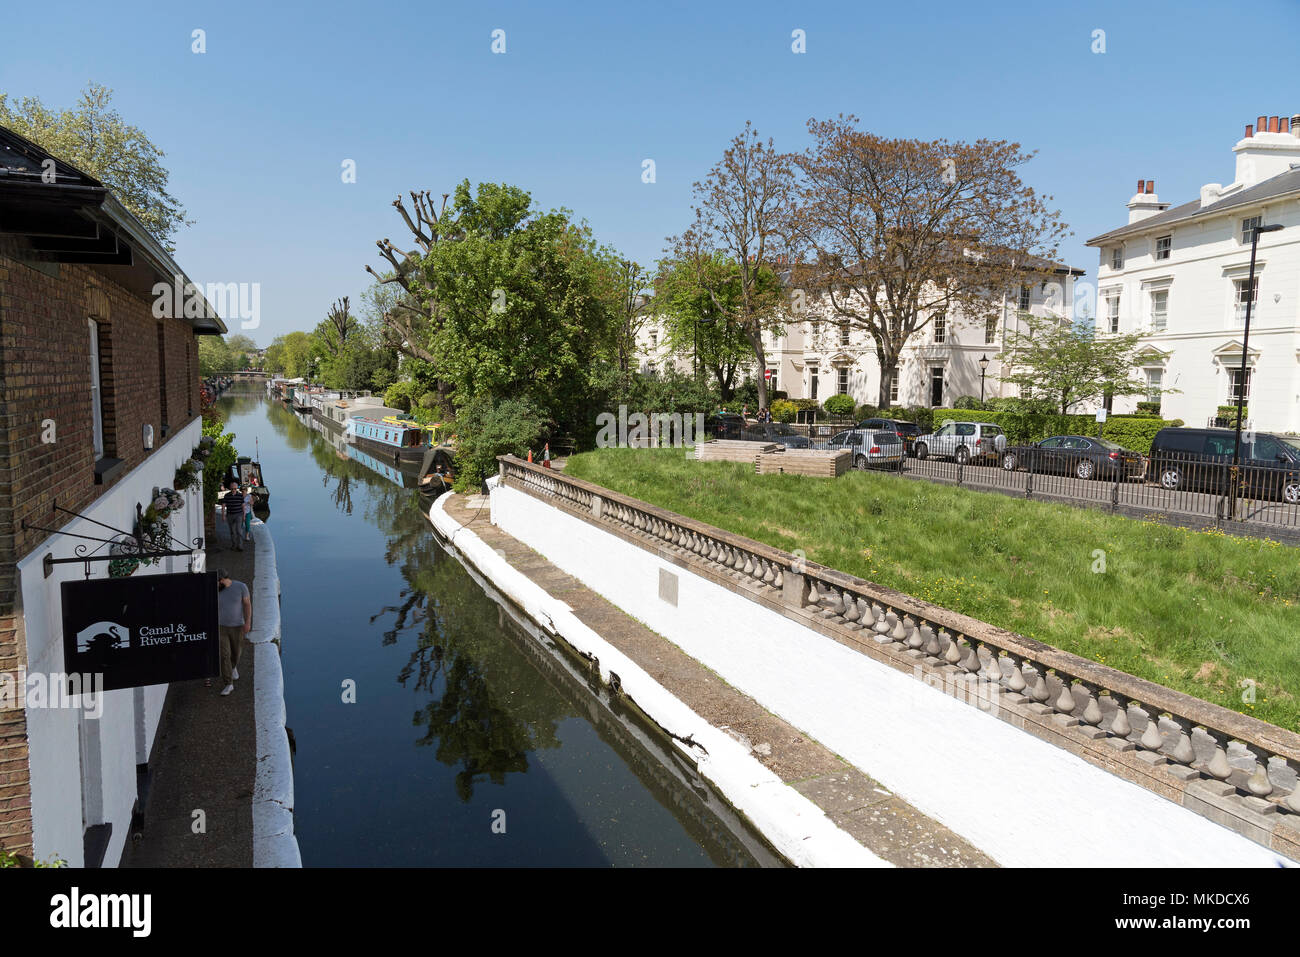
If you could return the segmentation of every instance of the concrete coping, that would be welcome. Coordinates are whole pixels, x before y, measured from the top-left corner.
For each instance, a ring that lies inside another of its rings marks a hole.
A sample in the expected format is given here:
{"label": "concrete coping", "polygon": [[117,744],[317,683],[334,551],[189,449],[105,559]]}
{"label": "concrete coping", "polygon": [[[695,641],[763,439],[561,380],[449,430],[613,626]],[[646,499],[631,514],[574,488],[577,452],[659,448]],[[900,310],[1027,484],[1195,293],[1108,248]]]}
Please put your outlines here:
{"label": "concrete coping", "polygon": [[[1300,734],[1087,659],[1044,643],[825,566],[589,482],[509,456],[498,457],[503,476],[518,475],[524,491],[535,492],[537,479],[550,481],[627,508],[779,566],[786,577],[810,579],[859,596],[917,620],[915,626],[931,623],[950,633],[954,642],[964,636],[972,653],[977,643],[985,644],[996,659],[999,650],[1030,663],[1042,676],[1052,670],[1067,686],[1075,678],[1092,694],[1104,689],[1121,705],[1124,698],[1147,711],[1151,719],[1168,714],[1177,724],[1204,728],[1222,748],[1230,740],[1240,741],[1248,750],[1275,755],[1300,771]],[[600,516],[574,508],[575,514],[596,525],[608,519],[608,510],[602,507]],[[1300,789],[1296,790],[1293,803],[1300,805]]]}

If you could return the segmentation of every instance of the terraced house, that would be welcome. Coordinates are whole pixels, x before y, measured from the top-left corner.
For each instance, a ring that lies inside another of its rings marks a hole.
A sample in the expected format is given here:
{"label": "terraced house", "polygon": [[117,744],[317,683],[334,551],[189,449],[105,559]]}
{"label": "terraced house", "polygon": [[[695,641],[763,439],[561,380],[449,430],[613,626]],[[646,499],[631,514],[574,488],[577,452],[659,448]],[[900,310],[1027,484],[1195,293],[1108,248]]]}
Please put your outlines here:
{"label": "terraced house", "polygon": [[[101,692],[98,703],[83,694],[68,695],[64,666],[62,582],[108,577],[111,530],[131,531],[140,505],[153,501],[153,488],[171,487],[179,465],[190,458],[201,437],[197,336],[227,331],[205,302],[201,317],[179,318],[156,314],[154,288],[187,280],[171,256],[104,185],[10,131],[0,128],[0,844],[9,852],[88,866],[117,864],[150,777],[153,740],[166,699],[166,683]],[[171,519],[170,535],[181,544],[202,541],[202,489],[189,489],[185,507]],[[159,558],[137,576],[189,570],[186,556]]]}
{"label": "terraced house", "polygon": [[[1285,116],[1259,116],[1235,145],[1235,175],[1231,184],[1204,184],[1199,197],[1176,206],[1160,201],[1153,180],[1139,180],[1137,191],[1128,202],[1128,224],[1087,241],[1099,250],[1098,323],[1101,334],[1143,332],[1142,372],[1165,418],[1181,418],[1191,425],[1214,424],[1218,407],[1233,403],[1244,392],[1249,424],[1260,431],[1300,432],[1300,114]],[[1254,288],[1249,281],[1251,240],[1258,225],[1281,224],[1282,231],[1260,234]],[[1244,341],[1246,302],[1254,298],[1248,343]],[[1131,411],[1139,397],[1115,400],[1115,411]],[[1241,369],[1243,346],[1246,352],[1245,375]]]}

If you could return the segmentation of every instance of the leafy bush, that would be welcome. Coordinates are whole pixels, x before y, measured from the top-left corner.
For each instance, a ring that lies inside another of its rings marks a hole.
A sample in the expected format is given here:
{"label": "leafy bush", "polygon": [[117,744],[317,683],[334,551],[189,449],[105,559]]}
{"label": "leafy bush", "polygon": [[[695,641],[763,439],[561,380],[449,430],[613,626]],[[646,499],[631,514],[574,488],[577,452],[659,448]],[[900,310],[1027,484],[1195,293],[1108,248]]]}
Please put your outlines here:
{"label": "leafy bush", "polygon": [[207,422],[203,426],[203,434],[214,439],[211,451],[204,463],[203,475],[205,516],[210,516],[228,469],[237,459],[238,453],[233,443],[235,435],[224,431],[224,425],[218,422],[210,426]]}
{"label": "leafy bush", "polygon": [[788,399],[788,392],[785,390],[773,390],[769,392],[769,400],[774,401],[779,399],[784,400]]}
{"label": "leafy bush", "polygon": [[461,408],[457,414],[456,489],[462,491],[477,489],[483,479],[497,472],[497,455],[512,454],[524,457],[529,449],[540,450],[541,436],[547,424],[543,416],[527,399],[507,399],[494,403],[487,395],[475,399]]}
{"label": "leafy bush", "polygon": [[417,383],[409,380],[394,383],[388,387],[384,394],[384,402],[386,406],[408,413],[412,411],[416,396],[424,391],[423,387]]}
{"label": "leafy bush", "polygon": [[969,395],[963,395],[956,400],[953,404],[953,409],[984,409],[984,404],[977,397]]}
{"label": "leafy bush", "polygon": [[865,404],[858,407],[854,414],[857,421],[861,421],[869,418],[873,418],[879,416],[879,410],[873,405]]}
{"label": "leafy bush", "polygon": [[1137,403],[1136,414],[1142,416],[1152,416],[1159,417],[1161,409],[1161,402],[1157,401],[1140,401]]}
{"label": "leafy bush", "polygon": [[937,410],[921,406],[912,407],[889,407],[879,411],[880,417],[916,423],[924,434],[932,431],[935,418],[934,414]]}
{"label": "leafy bush", "polygon": [[[1224,423],[1226,423],[1226,427],[1235,428],[1237,424],[1237,408],[1235,404],[1217,406],[1216,417]],[[1249,406],[1243,406],[1243,418],[1248,421],[1249,419]]]}
{"label": "leafy bush", "polygon": [[772,416],[776,421],[788,423],[794,421],[798,413],[799,409],[795,402],[785,399],[778,399],[772,402],[770,409]]}
{"label": "leafy bush", "polygon": [[852,397],[846,394],[837,394],[826,399],[823,406],[828,415],[839,417],[848,417],[852,415],[855,409],[855,403]]}

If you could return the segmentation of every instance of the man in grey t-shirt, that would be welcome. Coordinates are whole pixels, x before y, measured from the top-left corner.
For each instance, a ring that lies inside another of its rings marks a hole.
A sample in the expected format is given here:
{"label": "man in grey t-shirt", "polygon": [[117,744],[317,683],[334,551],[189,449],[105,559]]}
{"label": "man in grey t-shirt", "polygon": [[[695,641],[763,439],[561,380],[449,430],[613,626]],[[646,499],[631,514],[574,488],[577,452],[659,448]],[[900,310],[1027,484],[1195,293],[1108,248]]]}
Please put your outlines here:
{"label": "man in grey t-shirt", "polygon": [[233,683],[238,677],[237,665],[242,649],[244,637],[251,628],[251,600],[248,588],[244,583],[232,580],[225,568],[218,570],[218,621],[220,637],[220,656],[223,687],[221,695],[229,695],[234,689]]}

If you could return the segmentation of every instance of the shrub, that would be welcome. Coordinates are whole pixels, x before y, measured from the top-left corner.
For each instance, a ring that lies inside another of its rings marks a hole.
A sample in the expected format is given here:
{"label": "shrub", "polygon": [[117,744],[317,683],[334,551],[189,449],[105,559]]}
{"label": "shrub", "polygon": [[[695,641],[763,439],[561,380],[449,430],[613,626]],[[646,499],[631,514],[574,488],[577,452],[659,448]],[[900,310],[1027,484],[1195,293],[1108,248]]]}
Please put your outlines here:
{"label": "shrub", "polygon": [[772,401],[788,399],[788,394],[786,390],[772,390],[769,394],[769,400]]}
{"label": "shrub", "polygon": [[384,392],[384,403],[389,407],[397,409],[403,412],[410,413],[414,404],[415,394],[417,389],[423,390],[417,383],[408,380],[394,383]]}
{"label": "shrub", "polygon": [[505,453],[524,457],[529,449],[539,450],[541,436],[546,424],[541,412],[526,399],[506,399],[495,403],[488,397],[480,397],[463,406],[458,412],[456,421],[457,435],[456,461],[457,471],[456,488],[461,491],[476,489],[483,479],[497,471],[496,457]]}
{"label": "shrub", "polygon": [[879,411],[875,405],[865,404],[858,407],[855,413],[855,417],[858,422],[869,418],[879,417]]}
{"label": "shrub", "polygon": [[[934,421],[941,422],[946,419],[991,422],[1001,425],[1011,443],[1026,443],[1038,441],[1051,435],[1068,434],[1096,436],[1099,428],[1094,415],[1062,415],[1053,411],[1051,406],[1027,400],[1003,400],[1009,404],[999,411],[933,409]],[[1103,427],[1102,436],[1142,455],[1149,453],[1152,440],[1161,428],[1181,426],[1181,420],[1167,420],[1149,417],[1111,418]]]}
{"label": "shrub", "polygon": [[793,402],[786,399],[778,399],[772,402],[770,409],[772,416],[776,421],[788,423],[794,421],[799,410],[798,406]]}
{"label": "shrub", "polygon": [[963,395],[956,400],[953,404],[953,409],[967,409],[978,410],[984,408],[984,404],[976,397],[968,395]]}
{"label": "shrub", "polygon": [[854,413],[855,403],[852,397],[846,394],[838,394],[830,397],[825,400],[823,407],[827,414],[836,417],[849,417]]}
{"label": "shrub", "polygon": [[932,432],[935,416],[935,410],[928,407],[916,406],[912,407],[891,407],[879,410],[879,416],[902,421],[914,422],[924,432]]}
{"label": "shrub", "polygon": [[205,461],[203,471],[205,518],[211,515],[228,469],[236,460],[238,453],[233,443],[234,434],[224,432],[224,425],[216,422],[215,426],[203,425],[203,434],[214,439],[211,451]]}
{"label": "shrub", "polygon": [[1137,403],[1136,414],[1140,416],[1152,416],[1159,417],[1161,408],[1161,402],[1157,401],[1140,401]]}

